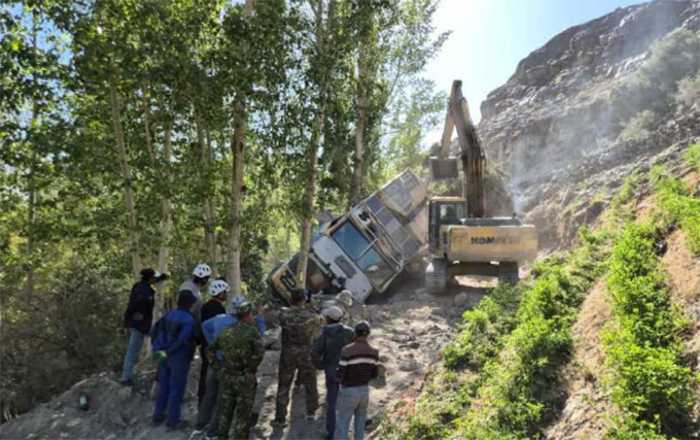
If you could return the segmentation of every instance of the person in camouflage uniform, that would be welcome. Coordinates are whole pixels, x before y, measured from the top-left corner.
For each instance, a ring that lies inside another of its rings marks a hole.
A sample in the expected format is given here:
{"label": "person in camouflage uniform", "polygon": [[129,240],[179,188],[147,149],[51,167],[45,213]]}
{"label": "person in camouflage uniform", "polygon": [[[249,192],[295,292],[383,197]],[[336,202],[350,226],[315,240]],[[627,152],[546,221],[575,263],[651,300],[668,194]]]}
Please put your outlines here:
{"label": "person in camouflage uniform", "polygon": [[303,290],[297,289],[291,294],[291,307],[281,309],[280,320],[282,345],[279,364],[275,419],[273,423],[278,426],[284,426],[286,419],[291,384],[297,372],[297,382],[305,387],[306,406],[307,418],[312,419],[319,406],[319,397],[317,387],[316,372],[311,361],[311,350],[312,340],[320,325],[318,317],[314,312],[304,305],[305,295]]}
{"label": "person in camouflage uniform", "polygon": [[218,399],[218,439],[227,440],[232,421],[234,426],[234,439],[248,439],[251,427],[251,418],[257,386],[256,375],[257,369],[264,356],[264,346],[252,314],[252,307],[250,303],[245,302],[239,306],[236,316],[240,320],[237,324],[224,330],[209,348],[209,353],[212,358],[217,351],[222,350],[224,359],[219,362],[217,371],[220,388]]}

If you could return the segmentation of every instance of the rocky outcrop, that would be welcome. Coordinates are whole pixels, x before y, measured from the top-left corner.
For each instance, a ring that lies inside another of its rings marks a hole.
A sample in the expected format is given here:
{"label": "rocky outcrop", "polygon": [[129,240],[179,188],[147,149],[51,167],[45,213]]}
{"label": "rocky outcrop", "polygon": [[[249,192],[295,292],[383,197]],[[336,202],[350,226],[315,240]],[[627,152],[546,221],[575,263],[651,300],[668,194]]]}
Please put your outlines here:
{"label": "rocky outcrop", "polygon": [[[544,246],[556,247],[571,240],[578,225],[594,221],[610,197],[611,190],[620,185],[627,174],[671,145],[687,143],[700,136],[700,107],[671,105],[678,78],[695,74],[700,66],[699,60],[678,64],[663,51],[674,51],[674,44],[684,44],[688,33],[696,36],[700,25],[700,1],[695,0],[659,1],[618,9],[605,16],[566,30],[522,60],[507,83],[490,93],[481,106],[482,119],[479,129],[489,158],[508,174],[508,187],[513,195],[516,210],[538,225]],[[634,115],[645,109],[653,110],[654,120],[646,136],[633,139],[621,138],[620,133]],[[677,52],[686,51],[700,59],[693,48],[682,47]],[[660,41],[667,41],[659,48],[654,45]],[[685,29],[687,34],[679,35],[679,29]]]}

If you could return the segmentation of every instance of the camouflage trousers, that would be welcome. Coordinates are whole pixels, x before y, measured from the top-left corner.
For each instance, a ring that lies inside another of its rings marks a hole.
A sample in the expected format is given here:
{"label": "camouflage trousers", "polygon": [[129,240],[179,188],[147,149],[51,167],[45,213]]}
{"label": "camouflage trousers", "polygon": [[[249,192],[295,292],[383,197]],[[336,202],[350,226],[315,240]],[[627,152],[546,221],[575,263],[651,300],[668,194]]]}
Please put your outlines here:
{"label": "camouflage trousers", "polygon": [[219,390],[217,403],[218,409],[218,439],[223,440],[229,439],[229,432],[233,423],[233,439],[248,439],[251,426],[252,415],[257,385],[256,376],[251,373],[243,374],[239,372],[228,372],[224,370],[218,370]]}
{"label": "camouflage trousers", "polygon": [[283,347],[280,357],[278,376],[278,384],[276,400],[276,409],[275,420],[280,421],[286,420],[287,408],[289,401],[290,389],[296,372],[297,374],[297,382],[301,384],[305,387],[306,408],[306,413],[310,415],[315,413],[319,406],[319,397],[317,385],[316,371],[311,362],[310,353],[312,347],[301,347],[287,348]]}

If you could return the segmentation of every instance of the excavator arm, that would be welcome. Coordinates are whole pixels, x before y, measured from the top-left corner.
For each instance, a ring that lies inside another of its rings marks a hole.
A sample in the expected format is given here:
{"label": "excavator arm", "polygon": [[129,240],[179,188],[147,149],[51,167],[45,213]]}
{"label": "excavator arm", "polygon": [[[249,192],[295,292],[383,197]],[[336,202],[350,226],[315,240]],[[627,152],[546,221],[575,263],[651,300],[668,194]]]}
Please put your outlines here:
{"label": "excavator arm", "polygon": [[456,129],[461,153],[462,168],[464,173],[463,190],[467,211],[467,216],[471,218],[479,218],[484,216],[484,172],[486,159],[475,127],[471,119],[467,101],[463,96],[461,88],[462,84],[461,80],[455,80],[452,86],[438,157],[431,159],[431,169],[433,173],[433,179],[458,177],[456,158],[449,158],[449,148],[454,130]]}

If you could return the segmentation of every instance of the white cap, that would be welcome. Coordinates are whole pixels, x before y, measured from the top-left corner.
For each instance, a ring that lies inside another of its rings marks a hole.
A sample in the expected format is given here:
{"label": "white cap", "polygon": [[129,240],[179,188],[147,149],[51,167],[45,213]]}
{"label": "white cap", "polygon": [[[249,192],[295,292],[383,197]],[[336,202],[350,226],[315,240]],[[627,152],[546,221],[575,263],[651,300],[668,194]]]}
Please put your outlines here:
{"label": "white cap", "polygon": [[338,321],[343,318],[344,313],[342,309],[336,306],[331,306],[327,308],[326,308],[322,311],[322,315],[325,317],[330,319],[334,321]]}
{"label": "white cap", "polygon": [[220,294],[229,290],[229,284],[222,280],[216,280],[210,284],[209,287],[209,294],[212,296],[217,296]]}
{"label": "white cap", "polygon": [[199,278],[205,278],[211,276],[212,272],[211,267],[206,264],[203,263],[196,266],[193,271],[193,275]]}
{"label": "white cap", "polygon": [[351,291],[346,289],[345,289],[338,293],[338,294],[336,298],[338,302],[342,303],[344,306],[348,307],[352,307],[354,298]]}

